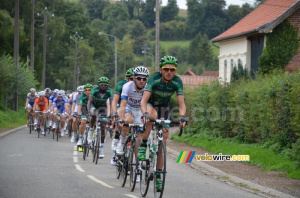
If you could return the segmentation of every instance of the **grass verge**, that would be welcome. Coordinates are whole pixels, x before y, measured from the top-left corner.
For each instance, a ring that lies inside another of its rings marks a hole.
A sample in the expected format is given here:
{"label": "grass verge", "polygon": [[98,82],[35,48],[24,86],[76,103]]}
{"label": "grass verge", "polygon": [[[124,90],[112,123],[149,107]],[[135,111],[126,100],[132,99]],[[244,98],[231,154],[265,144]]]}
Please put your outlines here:
{"label": "grass verge", "polygon": [[205,148],[204,149],[217,154],[221,153],[224,155],[250,155],[250,162],[244,162],[252,165],[256,165],[263,168],[263,171],[270,171],[281,170],[285,171],[288,178],[300,179],[300,168],[297,162],[293,161],[285,156],[275,153],[267,149],[263,148],[259,145],[251,144],[241,144],[237,142],[231,140],[220,138],[213,138],[204,134],[190,135],[192,134],[184,134],[179,138],[176,133],[171,136],[172,140],[180,142],[187,143],[189,146]]}
{"label": "grass verge", "polygon": [[19,111],[17,112],[10,110],[6,109],[8,110],[0,110],[0,130],[3,131],[3,130],[15,128],[22,125],[26,124],[26,113],[24,109],[19,109]]}

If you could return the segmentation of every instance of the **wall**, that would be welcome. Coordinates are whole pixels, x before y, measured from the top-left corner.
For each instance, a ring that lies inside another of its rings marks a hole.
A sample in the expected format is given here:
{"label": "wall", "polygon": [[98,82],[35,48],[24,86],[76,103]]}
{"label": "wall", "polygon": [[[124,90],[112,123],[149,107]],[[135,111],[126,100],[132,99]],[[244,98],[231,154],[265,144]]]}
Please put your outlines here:
{"label": "wall", "polygon": [[[244,68],[250,69],[251,61],[251,43],[246,37],[242,37],[242,38],[235,39],[227,41],[221,41],[220,44],[219,66],[219,75],[220,81],[225,82],[230,82],[230,79],[233,68],[238,66],[238,60],[240,59]],[[227,69],[225,69],[224,63],[226,59],[227,63]],[[233,61],[233,67],[231,64],[231,58]]]}

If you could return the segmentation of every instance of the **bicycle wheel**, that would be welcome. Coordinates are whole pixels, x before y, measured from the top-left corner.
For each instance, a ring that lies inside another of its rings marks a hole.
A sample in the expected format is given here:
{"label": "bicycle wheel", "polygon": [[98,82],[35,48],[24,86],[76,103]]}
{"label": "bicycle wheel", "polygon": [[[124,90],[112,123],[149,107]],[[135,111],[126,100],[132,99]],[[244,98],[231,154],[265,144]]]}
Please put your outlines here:
{"label": "bicycle wheel", "polygon": [[29,127],[29,133],[31,134],[33,127],[32,129],[33,123],[33,117],[31,113],[30,112],[30,116]]}
{"label": "bicycle wheel", "polygon": [[129,163],[128,161],[130,172],[130,188],[131,192],[133,192],[135,188],[137,176],[138,174],[137,158],[136,153],[135,146],[138,145],[138,141],[137,139],[134,141],[132,141],[129,158]]}
{"label": "bicycle wheel", "polygon": [[121,178],[120,183],[121,181],[121,187],[124,187],[125,186],[128,173],[128,158],[127,154],[128,148],[127,144],[128,146],[128,141],[126,141],[123,149],[124,153],[121,157],[122,166],[121,173]]}
{"label": "bicycle wheel", "polygon": [[116,150],[115,152],[115,157],[117,162],[116,169],[116,178],[119,179],[120,177],[121,172],[122,168],[122,166],[120,162],[121,159],[119,158],[121,157],[116,155]]}
{"label": "bicycle wheel", "polygon": [[[156,161],[162,154],[163,160],[163,167],[161,171],[158,171],[157,166],[156,169],[156,173],[154,173],[154,197],[157,198],[162,198],[165,185],[166,173],[166,149],[163,141],[159,141],[158,146],[159,150],[161,149],[162,152],[161,153],[159,152],[157,156],[156,154]],[[157,173],[158,174],[160,174],[160,178],[162,181],[162,186],[161,190],[159,190],[157,189],[156,180],[158,177]]]}
{"label": "bicycle wheel", "polygon": [[47,128],[47,124],[48,120],[46,115],[45,117],[45,121],[44,130],[44,138],[46,136]]}
{"label": "bicycle wheel", "polygon": [[56,131],[53,127],[52,129],[53,138],[54,140]]}
{"label": "bicycle wheel", "polygon": [[137,158],[138,159],[137,162],[140,168],[140,190],[142,197],[145,197],[147,194],[149,187],[150,180],[149,175],[149,170],[150,166],[148,164],[150,163],[147,163],[148,161],[149,160],[145,161],[141,161]]}
{"label": "bicycle wheel", "polygon": [[41,119],[39,115],[39,117],[37,126],[38,138],[40,137],[41,127]]}
{"label": "bicycle wheel", "polygon": [[57,122],[56,136],[57,142],[59,138],[60,122],[60,121]]}
{"label": "bicycle wheel", "polygon": [[87,132],[88,131],[86,131],[83,137],[83,159],[85,160],[87,156],[89,148],[88,149],[87,135],[88,135]]}
{"label": "bicycle wheel", "polygon": [[102,132],[98,131],[97,132],[97,136],[95,150],[95,155],[96,153],[95,160],[95,164],[99,163],[98,162],[99,156],[100,142],[100,133]]}
{"label": "bicycle wheel", "polygon": [[72,132],[72,125],[73,119],[72,118],[68,118],[70,119],[70,127],[69,125],[68,130],[69,138],[71,138]]}

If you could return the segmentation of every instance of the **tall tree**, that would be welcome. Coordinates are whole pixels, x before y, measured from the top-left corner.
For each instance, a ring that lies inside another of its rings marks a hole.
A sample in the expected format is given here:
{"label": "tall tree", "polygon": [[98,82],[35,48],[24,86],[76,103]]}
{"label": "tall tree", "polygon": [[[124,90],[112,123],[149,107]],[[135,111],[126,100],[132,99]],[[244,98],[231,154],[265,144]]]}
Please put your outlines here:
{"label": "tall tree", "polygon": [[156,4],[156,0],[145,0],[147,1],[143,4],[142,5],[142,15],[141,17],[142,21],[147,28],[153,27],[155,26],[154,21],[155,23],[155,14],[154,9]]}
{"label": "tall tree", "polygon": [[168,4],[164,7],[162,8],[161,13],[161,22],[165,22],[170,21],[174,19],[176,18],[174,17],[177,17],[179,12],[179,8],[177,4],[177,0],[168,0]]}
{"label": "tall tree", "polygon": [[96,19],[104,19],[102,18],[103,10],[109,5],[109,1],[105,0],[80,0],[86,7],[89,13],[91,20]]}
{"label": "tall tree", "polygon": [[190,35],[193,37],[199,33],[202,25],[203,25],[204,12],[205,10],[203,4],[198,0],[187,0],[188,14],[188,20],[187,22]]}

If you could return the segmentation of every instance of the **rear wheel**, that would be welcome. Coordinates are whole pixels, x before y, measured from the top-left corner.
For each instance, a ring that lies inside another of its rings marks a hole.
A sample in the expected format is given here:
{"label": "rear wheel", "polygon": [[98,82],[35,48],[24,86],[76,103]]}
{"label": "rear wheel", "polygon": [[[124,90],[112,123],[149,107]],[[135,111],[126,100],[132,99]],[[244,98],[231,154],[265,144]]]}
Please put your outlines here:
{"label": "rear wheel", "polygon": [[33,118],[32,113],[30,113],[30,117],[29,126],[29,133],[31,133],[33,129]]}
{"label": "rear wheel", "polygon": [[128,143],[126,140],[125,145],[123,149],[124,153],[121,157],[122,161],[121,159],[122,163],[121,178],[120,183],[121,181],[121,187],[124,187],[125,186],[128,173],[128,155],[127,157],[128,149]]}
{"label": "rear wheel", "polygon": [[[156,167],[157,172],[155,173],[154,174],[154,197],[157,198],[162,198],[164,190],[165,185],[166,173],[166,149],[163,141],[160,141],[158,145],[159,145],[158,149],[162,151],[158,153],[156,160],[157,160],[161,155],[163,159],[163,167],[161,171],[158,171],[158,168]],[[162,182],[162,186],[161,190],[158,190],[157,187],[156,183],[156,179],[157,179],[160,178]],[[160,177],[158,176],[159,174],[160,176]]]}
{"label": "rear wheel", "polygon": [[97,136],[95,150],[95,164],[99,163],[98,162],[99,156],[100,142],[100,133],[102,132],[98,131],[97,132]]}
{"label": "rear wheel", "polygon": [[56,134],[56,138],[58,142],[59,137],[60,123],[60,121],[58,121],[57,125]]}
{"label": "rear wheel", "polygon": [[122,169],[122,166],[120,162],[120,156],[117,156],[115,153],[116,157],[115,155],[116,160],[115,158],[116,162],[117,160],[116,171],[116,178],[119,179],[120,178],[120,174]]}

